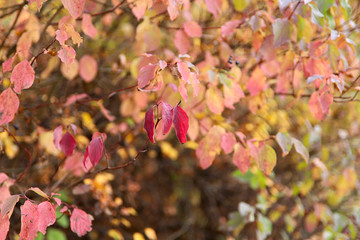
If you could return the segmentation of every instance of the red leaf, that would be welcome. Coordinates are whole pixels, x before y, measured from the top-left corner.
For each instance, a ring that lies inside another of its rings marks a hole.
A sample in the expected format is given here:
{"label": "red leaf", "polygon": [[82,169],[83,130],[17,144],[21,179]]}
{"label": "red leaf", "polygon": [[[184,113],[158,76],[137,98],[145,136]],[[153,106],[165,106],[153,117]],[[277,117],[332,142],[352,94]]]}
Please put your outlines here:
{"label": "red leaf", "polygon": [[82,13],[84,8],[85,2],[85,0],[61,0],[64,6],[69,12],[71,16],[75,19],[81,16]]}
{"label": "red leaf", "polygon": [[173,110],[173,122],[177,137],[179,139],[180,143],[185,143],[187,140],[186,136],[189,126],[189,119],[186,113],[182,108],[177,105],[176,105]]}
{"label": "red leaf", "polygon": [[190,83],[190,71],[188,66],[187,63],[183,62],[178,62],[177,65],[179,71],[181,75],[181,77],[185,84],[186,83]]}
{"label": "red leaf", "polygon": [[44,202],[43,202],[38,205],[38,212],[39,216],[38,225],[38,229],[41,233],[46,234],[46,231],[47,227],[54,224],[56,220],[56,217],[55,210],[51,203],[47,201],[46,201]]}
{"label": "red leaf", "polygon": [[224,24],[221,28],[221,33],[222,37],[225,37],[229,35],[234,32],[234,30],[238,27],[241,22],[240,20],[232,20],[234,21],[229,21]]}
{"label": "red leaf", "polygon": [[[92,166],[96,166],[101,158],[104,146],[103,145],[103,140],[101,136],[99,136],[92,139],[89,144],[84,155],[83,163],[86,168],[86,160],[89,156],[90,163],[91,161]],[[95,136],[95,133],[94,134]]]}
{"label": "red leaf", "polygon": [[91,15],[89,14],[83,14],[82,25],[82,29],[85,34],[92,38],[93,38],[97,35],[98,31],[97,30],[92,23],[91,19]]}
{"label": "red leaf", "polygon": [[169,131],[171,127],[172,123],[173,113],[173,109],[171,105],[167,103],[163,102],[162,103],[162,112],[163,130],[163,135],[167,134]]}
{"label": "red leaf", "polygon": [[12,121],[19,107],[20,103],[19,99],[15,93],[13,92],[11,88],[7,88],[7,89],[3,91],[0,95],[0,125],[7,123]]}
{"label": "red leaf", "polygon": [[9,230],[10,223],[9,218],[10,217],[6,214],[3,216],[0,212],[0,240],[5,240],[8,232]]}
{"label": "red leaf", "polygon": [[185,32],[182,30],[178,30],[175,35],[175,37],[174,42],[176,47],[180,53],[181,54],[186,54],[188,51],[190,47],[190,43],[191,44],[189,39]]}
{"label": "red leaf", "polygon": [[146,130],[148,137],[151,142],[155,143],[154,136],[155,127],[154,120],[154,113],[153,106],[151,109],[146,112],[145,117],[144,129]]}
{"label": "red leaf", "polygon": [[68,132],[66,132],[62,138],[59,143],[62,150],[66,156],[68,156],[72,154],[76,146],[76,142],[73,136]]}
{"label": "red leaf", "polygon": [[235,164],[244,175],[247,172],[250,165],[250,157],[249,153],[246,148],[242,147],[238,142],[235,146],[235,150],[234,152],[232,162],[233,160],[234,166]]}
{"label": "red leaf", "polygon": [[28,200],[26,201],[25,201],[24,205],[20,207],[21,211],[21,230],[19,235],[20,239],[33,240],[37,236],[38,228],[38,222],[39,218],[38,207],[36,204],[30,203],[32,202]]}
{"label": "red leaf", "polygon": [[70,224],[71,230],[77,234],[80,237],[84,235],[92,230],[91,225],[92,225],[92,221],[90,217],[87,213],[80,209],[76,208],[75,207],[70,218]]}
{"label": "red leaf", "polygon": [[19,94],[20,94],[22,89],[26,89],[30,88],[33,84],[35,77],[35,73],[29,62],[27,60],[23,60],[14,67],[11,77],[11,83],[15,83],[14,91]]}
{"label": "red leaf", "polygon": [[189,22],[184,23],[184,29],[187,34],[191,37],[201,37],[202,35],[202,29],[197,22],[193,21],[189,21]]}
{"label": "red leaf", "polygon": [[139,72],[138,81],[138,86],[140,89],[144,88],[149,85],[151,80],[155,78],[155,74],[156,70],[158,67],[157,65],[147,65],[143,67],[142,67]]}

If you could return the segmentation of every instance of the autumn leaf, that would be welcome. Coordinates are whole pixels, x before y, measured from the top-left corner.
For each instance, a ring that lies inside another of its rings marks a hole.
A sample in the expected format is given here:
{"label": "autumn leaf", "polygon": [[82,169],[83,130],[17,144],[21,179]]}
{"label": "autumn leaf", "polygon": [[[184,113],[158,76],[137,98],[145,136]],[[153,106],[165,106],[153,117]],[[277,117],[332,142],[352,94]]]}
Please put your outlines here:
{"label": "autumn leaf", "polygon": [[33,84],[35,77],[35,73],[29,62],[27,60],[23,60],[14,67],[11,77],[11,83],[14,83],[15,87],[14,86],[14,91],[19,94],[20,94],[22,89],[26,89],[30,88]]}
{"label": "autumn leaf", "polygon": [[151,142],[155,143],[154,136],[155,129],[154,118],[154,107],[150,108],[145,114],[145,118],[144,129],[146,130],[148,137]]}
{"label": "autumn leaf", "polygon": [[71,230],[77,234],[80,237],[84,236],[86,233],[91,231],[92,230],[91,225],[92,225],[92,221],[90,217],[87,213],[80,209],[76,208],[75,207],[70,218],[70,224]]}
{"label": "autumn leaf", "polygon": [[82,13],[85,5],[85,0],[61,0],[64,6],[69,12],[74,19],[75,19],[81,16]]}
{"label": "autumn leaf", "polygon": [[182,144],[186,142],[187,140],[186,136],[189,126],[189,119],[185,111],[177,104],[174,108],[173,111],[173,122],[177,138]]}
{"label": "autumn leaf", "polygon": [[172,123],[173,115],[173,109],[171,105],[165,102],[162,102],[162,112],[163,130],[163,135],[166,135],[169,131],[171,127]]}
{"label": "autumn leaf", "polygon": [[14,118],[14,117],[18,110],[20,103],[19,99],[16,94],[15,94],[11,88],[7,88],[7,89],[3,91],[0,95],[0,125],[11,122]]}

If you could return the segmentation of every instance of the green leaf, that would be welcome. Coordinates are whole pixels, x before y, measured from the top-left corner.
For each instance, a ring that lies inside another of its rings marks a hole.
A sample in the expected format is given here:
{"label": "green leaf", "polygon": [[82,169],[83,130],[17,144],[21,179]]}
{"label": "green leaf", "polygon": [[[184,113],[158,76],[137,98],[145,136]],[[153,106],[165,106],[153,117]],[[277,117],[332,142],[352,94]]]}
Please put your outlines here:
{"label": "green leaf", "polygon": [[276,153],[274,149],[269,145],[264,145],[260,150],[259,166],[262,171],[267,175],[270,175],[272,171],[276,164]]}
{"label": "green leaf", "polygon": [[240,12],[244,10],[248,5],[250,1],[251,0],[233,0],[233,2],[235,10],[239,11]]}
{"label": "green leaf", "polygon": [[66,236],[64,232],[58,229],[52,228],[48,228],[47,236],[47,240],[67,240]]}
{"label": "green leaf", "polygon": [[279,145],[282,150],[283,153],[282,156],[286,156],[290,151],[292,147],[292,142],[291,138],[288,133],[284,133],[278,132],[276,136],[276,139]]}
{"label": "green leaf", "polygon": [[258,220],[257,224],[258,228],[257,233],[257,239],[266,239],[266,237],[270,235],[272,231],[272,224],[270,220],[266,217],[263,215],[259,213],[258,216]]}
{"label": "green leaf", "polygon": [[279,46],[286,43],[288,40],[289,42],[292,32],[292,28],[288,20],[286,19],[281,19],[279,18],[275,20],[272,26],[273,26],[274,42],[274,47],[278,47]]}
{"label": "green leaf", "polygon": [[227,75],[223,73],[219,73],[219,79],[221,83],[229,88],[231,88],[231,81],[227,76]]}
{"label": "green leaf", "polygon": [[324,18],[324,14],[321,13],[317,7],[311,4],[307,5],[312,9],[311,14],[311,21],[316,24],[322,27],[323,27],[325,22]]}
{"label": "green leaf", "polygon": [[59,206],[56,210],[56,215],[57,221],[56,221],[60,226],[64,228],[68,228],[69,226],[69,218],[66,214],[65,216],[64,214],[59,212],[60,207]]}
{"label": "green leaf", "polygon": [[298,152],[304,159],[307,164],[309,160],[309,153],[305,146],[304,147],[303,143],[298,140],[294,138],[292,138],[292,143],[294,144],[296,152]]}
{"label": "green leaf", "polygon": [[350,4],[349,5],[348,0],[340,0],[341,9],[345,18],[346,22],[347,21],[349,20],[351,15],[351,10],[352,12]]}
{"label": "green leaf", "polygon": [[330,9],[330,6],[331,8],[334,4],[334,0],[316,0],[319,11],[323,13],[324,15],[325,13],[326,12]]}

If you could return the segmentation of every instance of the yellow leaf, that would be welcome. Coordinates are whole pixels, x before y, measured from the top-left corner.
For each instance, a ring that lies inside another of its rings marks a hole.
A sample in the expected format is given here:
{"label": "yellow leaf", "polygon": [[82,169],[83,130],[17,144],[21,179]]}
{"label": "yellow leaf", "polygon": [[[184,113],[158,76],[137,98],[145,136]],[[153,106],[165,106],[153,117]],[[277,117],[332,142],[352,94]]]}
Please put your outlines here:
{"label": "yellow leaf", "polygon": [[92,118],[91,119],[91,115],[87,112],[83,112],[81,113],[82,121],[83,125],[90,130],[94,132],[99,131],[97,130]]}
{"label": "yellow leaf", "polygon": [[171,144],[167,142],[161,142],[160,145],[162,152],[172,160],[176,160],[178,157],[178,153],[177,149],[173,148]]}
{"label": "yellow leaf", "polygon": [[117,230],[115,229],[110,229],[108,232],[108,236],[114,239],[115,240],[123,240],[124,238],[122,234]]}
{"label": "yellow leaf", "polygon": [[145,232],[146,237],[150,239],[151,240],[156,240],[157,238],[157,236],[155,230],[151,228],[145,228],[144,232]]}
{"label": "yellow leaf", "polygon": [[136,240],[145,240],[144,236],[140,233],[137,232],[133,234],[133,239]]}

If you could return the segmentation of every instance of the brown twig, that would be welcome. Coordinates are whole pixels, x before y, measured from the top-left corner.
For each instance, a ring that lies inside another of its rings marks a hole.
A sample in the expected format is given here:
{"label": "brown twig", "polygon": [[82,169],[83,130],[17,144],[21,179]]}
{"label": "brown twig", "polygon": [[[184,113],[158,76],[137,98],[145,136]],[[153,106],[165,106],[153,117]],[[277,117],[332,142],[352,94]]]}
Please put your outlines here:
{"label": "brown twig", "polygon": [[33,58],[30,64],[32,66],[35,61],[40,55],[44,54],[44,52],[48,50],[50,47],[51,46],[55,43],[56,39],[54,36],[54,39],[41,51],[34,57]]}
{"label": "brown twig", "polygon": [[19,182],[27,172],[29,170],[31,163],[32,155],[29,149],[28,149],[16,139],[16,137],[6,128],[2,126],[0,127],[9,134],[16,143],[18,145],[27,153],[28,157],[28,162],[26,167],[24,171],[19,175],[15,181],[15,182]]}
{"label": "brown twig", "polygon": [[26,2],[22,3],[24,4],[21,4],[19,8],[15,10],[18,10],[18,12],[14,21],[10,28],[6,34],[0,46],[0,50],[2,49],[5,44],[6,41],[12,31],[15,27],[22,11],[24,6],[25,6]]}
{"label": "brown twig", "polygon": [[288,20],[290,20],[292,16],[302,1],[300,0],[299,0],[292,11],[288,17]]}

